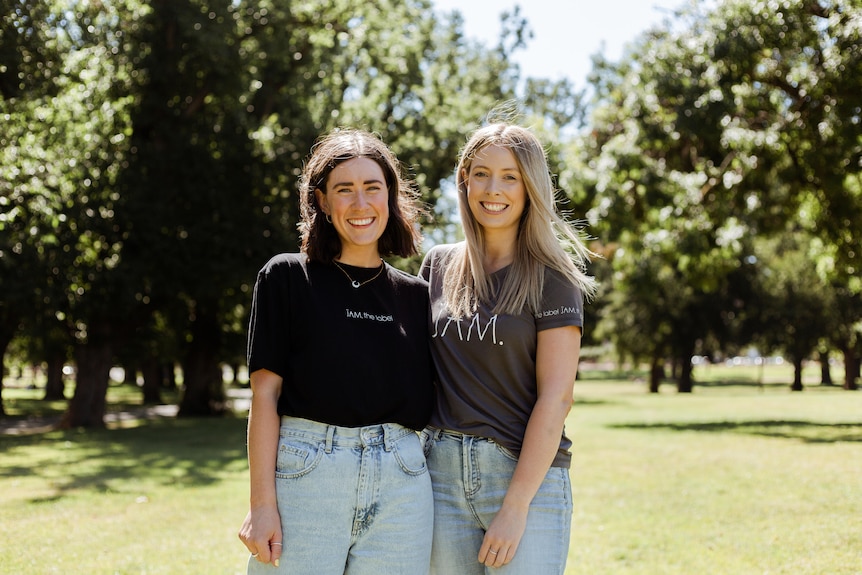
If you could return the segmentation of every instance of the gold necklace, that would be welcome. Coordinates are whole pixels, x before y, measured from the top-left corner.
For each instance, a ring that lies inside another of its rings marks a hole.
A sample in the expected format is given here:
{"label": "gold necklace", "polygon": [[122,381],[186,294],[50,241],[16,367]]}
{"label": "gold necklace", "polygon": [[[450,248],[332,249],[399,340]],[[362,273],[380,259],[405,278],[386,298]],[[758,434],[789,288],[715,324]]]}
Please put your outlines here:
{"label": "gold necklace", "polygon": [[385,268],[385,264],[381,264],[379,271],[371,278],[365,281],[360,283],[359,281],[353,279],[348,273],[337,261],[333,259],[333,263],[341,270],[351,283],[351,286],[355,289],[367,284],[379,277]]}

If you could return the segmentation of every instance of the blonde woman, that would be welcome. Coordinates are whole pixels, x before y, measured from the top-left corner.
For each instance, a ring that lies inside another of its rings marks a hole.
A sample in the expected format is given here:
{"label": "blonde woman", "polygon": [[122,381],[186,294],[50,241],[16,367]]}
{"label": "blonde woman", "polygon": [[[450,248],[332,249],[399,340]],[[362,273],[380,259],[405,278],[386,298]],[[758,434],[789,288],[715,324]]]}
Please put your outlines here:
{"label": "blonde woman", "polygon": [[579,358],[584,297],[595,293],[595,281],[584,272],[590,254],[577,233],[555,210],[555,193],[542,144],[527,128],[500,122],[476,130],[462,151],[455,174],[465,242],[435,247],[426,255],[420,274],[429,282],[432,316],[432,354],[438,373],[436,406],[427,429],[426,453],[435,497],[431,572],[442,575],[493,573],[535,575],[564,573],[567,555],[572,507],[569,473],[571,443],[564,433],[564,422],[570,409]]}

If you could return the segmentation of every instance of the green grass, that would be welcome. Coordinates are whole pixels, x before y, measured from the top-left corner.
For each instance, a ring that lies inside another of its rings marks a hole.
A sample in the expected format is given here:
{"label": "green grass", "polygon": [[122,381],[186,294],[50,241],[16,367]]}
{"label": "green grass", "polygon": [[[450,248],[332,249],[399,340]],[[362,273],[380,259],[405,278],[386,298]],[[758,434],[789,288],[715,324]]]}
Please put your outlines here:
{"label": "green grass", "polygon": [[247,469],[244,446],[244,419],[237,417],[220,419],[159,419],[134,427],[97,431],[69,431],[0,438],[3,464],[0,479],[0,574],[240,574],[247,556],[235,534],[247,510]]}
{"label": "green grass", "polygon": [[788,392],[789,374],[773,371],[762,386],[750,384],[758,378],[737,368],[729,374],[713,366],[715,380],[699,385],[693,394],[676,394],[672,385],[662,386],[662,394],[649,395],[640,381],[600,381],[587,377],[576,386],[576,400],[567,428],[574,442],[572,475],[575,507],[568,574],[862,574],[862,394],[808,384],[804,393]]}
{"label": "green grass", "polygon": [[[640,374],[583,373],[566,429],[574,443],[572,468],[574,511],[567,575],[688,574],[744,574],[845,575],[862,573],[862,393],[815,385],[810,373],[803,393],[788,392],[789,370],[769,370],[766,378],[743,368],[712,368],[695,373],[699,381],[693,394],[677,394],[669,383],[657,394],[647,394]],[[247,469],[244,446],[244,413],[232,418],[124,421],[112,429],[97,431],[69,430],[0,437],[0,574],[147,575],[243,574],[247,555],[235,534],[247,510]],[[4,391],[8,409],[19,417],[37,410],[46,415],[63,411],[34,400],[42,392],[11,388]],[[113,402],[134,407],[135,395],[112,387]]]}

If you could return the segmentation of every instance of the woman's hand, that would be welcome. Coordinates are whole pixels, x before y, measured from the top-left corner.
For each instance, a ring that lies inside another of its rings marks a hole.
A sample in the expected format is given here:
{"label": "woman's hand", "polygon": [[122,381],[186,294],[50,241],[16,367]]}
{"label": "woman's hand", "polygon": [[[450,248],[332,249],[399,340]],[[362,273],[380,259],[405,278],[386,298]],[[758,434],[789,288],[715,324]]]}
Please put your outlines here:
{"label": "woman's hand", "polygon": [[279,561],[282,551],[282,537],[280,517],[276,508],[267,506],[259,509],[249,511],[239,532],[239,538],[245,544],[252,556],[262,563],[270,563],[277,567],[279,566]]}
{"label": "woman's hand", "polygon": [[478,557],[479,562],[489,567],[500,567],[509,563],[514,557],[525,530],[529,505],[523,509],[517,509],[504,503],[500,510],[493,519],[485,535]]}

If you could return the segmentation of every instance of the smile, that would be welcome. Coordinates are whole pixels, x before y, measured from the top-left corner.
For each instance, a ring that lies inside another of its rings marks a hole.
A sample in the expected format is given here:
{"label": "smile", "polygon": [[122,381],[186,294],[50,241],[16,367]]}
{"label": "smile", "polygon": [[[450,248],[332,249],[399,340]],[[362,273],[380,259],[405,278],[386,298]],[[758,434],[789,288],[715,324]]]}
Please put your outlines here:
{"label": "smile", "polygon": [[348,219],[347,222],[353,226],[360,227],[369,225],[374,222],[374,218],[368,217],[370,218],[354,219]]}
{"label": "smile", "polygon": [[504,211],[509,205],[501,203],[485,202],[481,202],[482,207],[486,210],[490,212],[498,213]]}

